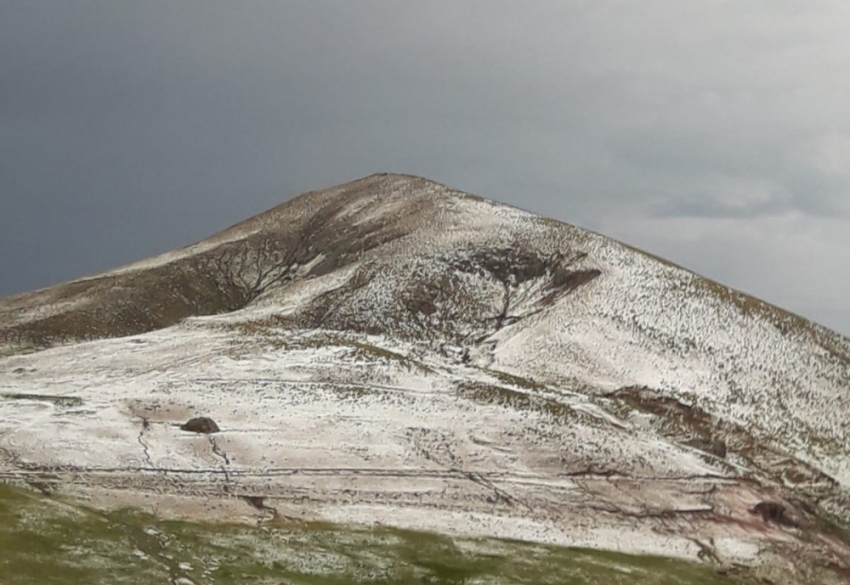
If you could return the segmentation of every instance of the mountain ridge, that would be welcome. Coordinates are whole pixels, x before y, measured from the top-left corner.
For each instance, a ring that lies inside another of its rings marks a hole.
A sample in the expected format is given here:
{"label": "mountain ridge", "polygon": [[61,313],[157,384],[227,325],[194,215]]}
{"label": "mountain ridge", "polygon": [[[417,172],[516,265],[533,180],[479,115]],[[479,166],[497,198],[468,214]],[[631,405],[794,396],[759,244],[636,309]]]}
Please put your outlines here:
{"label": "mountain ridge", "polygon": [[[309,191],[241,221],[193,244],[99,273],[31,291],[19,293],[0,299],[0,317],[6,316],[32,297],[63,289],[71,289],[156,265],[166,265],[200,252],[213,250],[217,247],[251,235],[264,227],[269,228],[269,218],[279,218],[289,207],[301,204],[316,211],[322,205],[310,198],[325,200],[337,194],[345,196],[347,190],[385,178],[416,182],[443,189],[455,197],[464,197],[537,217],[544,221],[586,233],[595,237],[608,239],[637,253],[682,271],[699,277],[719,295],[727,296],[743,310],[753,310],[770,313],[780,312],[783,321],[794,321],[796,326],[805,328],[812,332],[813,337],[832,337],[834,342],[830,346],[843,342],[850,349],[850,338],[774,304],[769,303],[746,293],[700,275],[677,263],[615,240],[595,231],[577,227],[559,220],[544,218],[524,209],[455,190],[436,182],[413,175],[380,172],[346,183],[323,189]],[[161,326],[168,326],[174,322],[166,322]],[[850,355],[850,350],[845,350],[845,356]],[[189,312],[185,317],[196,314]],[[778,319],[776,325],[782,327]]]}

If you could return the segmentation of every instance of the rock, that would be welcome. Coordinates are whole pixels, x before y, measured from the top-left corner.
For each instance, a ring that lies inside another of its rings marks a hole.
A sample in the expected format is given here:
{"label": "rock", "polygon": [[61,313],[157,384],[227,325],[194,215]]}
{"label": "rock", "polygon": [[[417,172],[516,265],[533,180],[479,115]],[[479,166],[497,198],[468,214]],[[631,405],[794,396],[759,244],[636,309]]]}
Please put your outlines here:
{"label": "rock", "polygon": [[214,420],[208,417],[196,417],[191,419],[181,426],[181,430],[197,433],[208,434],[216,433],[220,432],[220,428]]}
{"label": "rock", "polygon": [[794,527],[798,526],[788,514],[784,505],[778,502],[762,501],[757,504],[749,511],[753,514],[757,514],[761,516],[765,522],[771,522],[781,525]]}

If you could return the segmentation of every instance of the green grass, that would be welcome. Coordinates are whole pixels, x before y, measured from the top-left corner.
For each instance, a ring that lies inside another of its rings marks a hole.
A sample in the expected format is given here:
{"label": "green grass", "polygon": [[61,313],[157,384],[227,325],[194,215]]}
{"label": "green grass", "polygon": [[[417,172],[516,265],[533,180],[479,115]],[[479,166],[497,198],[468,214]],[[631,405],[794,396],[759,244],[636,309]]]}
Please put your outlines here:
{"label": "green grass", "polygon": [[383,528],[371,529],[318,524],[281,523],[266,528],[167,521],[136,511],[101,512],[0,484],[0,584],[13,585],[60,583],[95,584],[155,584],[187,579],[196,584],[232,585],[250,583],[317,585],[347,585],[367,583],[453,585],[480,583],[575,585],[593,584],[620,585],[732,585],[736,582],[720,575],[711,567],[667,559],[552,547],[486,539],[454,539],[438,535]]}

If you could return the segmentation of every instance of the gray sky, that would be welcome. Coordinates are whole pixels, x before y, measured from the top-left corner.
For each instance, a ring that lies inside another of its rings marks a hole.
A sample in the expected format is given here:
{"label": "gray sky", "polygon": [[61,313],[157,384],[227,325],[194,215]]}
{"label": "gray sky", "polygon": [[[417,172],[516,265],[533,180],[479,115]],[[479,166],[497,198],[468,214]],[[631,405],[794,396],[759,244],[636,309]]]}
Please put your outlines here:
{"label": "gray sky", "polygon": [[89,274],[193,242],[294,195],[380,171],[410,172],[605,233],[850,334],[850,2],[818,0],[683,0],[383,1],[57,1],[5,2],[0,10],[0,296]]}

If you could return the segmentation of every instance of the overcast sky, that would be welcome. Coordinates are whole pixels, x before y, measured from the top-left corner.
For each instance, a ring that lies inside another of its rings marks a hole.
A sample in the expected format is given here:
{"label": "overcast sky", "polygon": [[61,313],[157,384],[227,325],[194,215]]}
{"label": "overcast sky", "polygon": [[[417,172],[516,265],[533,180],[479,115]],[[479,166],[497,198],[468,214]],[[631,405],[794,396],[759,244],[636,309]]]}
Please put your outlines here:
{"label": "overcast sky", "polygon": [[4,2],[0,10],[0,296],[89,274],[190,243],[297,194],[381,171],[410,172],[610,235],[850,334],[850,4],[844,0],[702,0],[366,1],[53,1]]}

